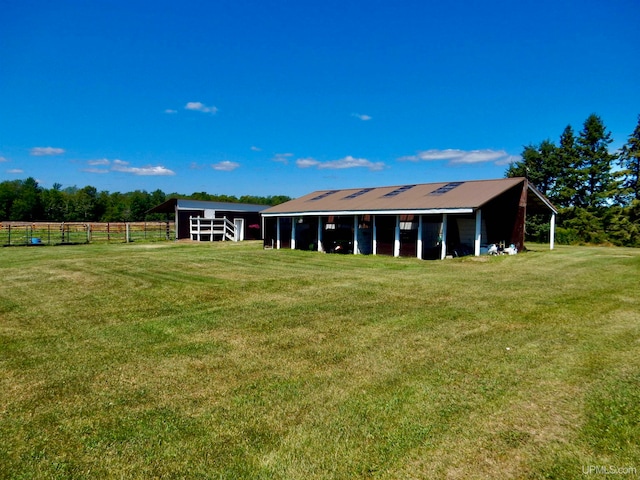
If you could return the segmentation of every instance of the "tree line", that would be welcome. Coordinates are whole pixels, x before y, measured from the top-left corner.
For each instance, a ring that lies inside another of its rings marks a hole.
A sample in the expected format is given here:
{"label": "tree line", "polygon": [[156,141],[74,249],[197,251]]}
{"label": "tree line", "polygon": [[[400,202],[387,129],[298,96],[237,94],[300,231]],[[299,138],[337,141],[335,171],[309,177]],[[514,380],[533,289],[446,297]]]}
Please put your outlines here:
{"label": "tree line", "polygon": [[[623,246],[640,246],[640,120],[622,148],[615,152],[610,151],[609,147],[613,140],[601,118],[592,113],[585,121],[577,136],[571,125],[566,126],[557,143],[547,139],[540,143],[525,146],[520,161],[512,163],[505,173],[505,177],[525,177],[543,193],[559,210],[556,232],[556,242],[565,244],[578,243],[611,244]],[[549,222],[535,216],[527,218],[527,239],[547,242],[549,234]]]}
{"label": "tree line", "polygon": [[4,181],[0,183],[0,221],[16,221],[83,222],[125,222],[167,220],[166,214],[147,214],[149,210],[171,198],[186,198],[198,200],[266,205],[272,206],[290,200],[290,197],[280,195],[263,197],[246,195],[239,197],[224,195],[214,195],[203,192],[196,192],[190,195],[166,194],[160,190],[149,192],[141,189],[126,193],[101,191],[92,186],[62,188],[61,184],[55,183],[52,188],[42,188],[35,179],[30,177],[23,180]]}

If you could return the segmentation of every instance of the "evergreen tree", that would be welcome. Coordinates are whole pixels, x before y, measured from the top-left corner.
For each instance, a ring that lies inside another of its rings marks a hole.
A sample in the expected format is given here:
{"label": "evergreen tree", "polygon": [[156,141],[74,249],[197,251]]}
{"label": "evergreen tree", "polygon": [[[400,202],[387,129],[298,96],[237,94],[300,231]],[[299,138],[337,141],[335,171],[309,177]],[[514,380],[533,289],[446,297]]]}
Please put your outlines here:
{"label": "evergreen tree", "polygon": [[578,172],[580,183],[576,198],[576,206],[591,207],[606,206],[615,195],[618,184],[612,172],[612,166],[618,155],[609,153],[608,147],[613,141],[600,117],[592,113],[586,120],[577,140],[577,150],[579,157]]}
{"label": "evergreen tree", "polygon": [[621,149],[619,160],[622,171],[623,181],[622,185],[625,196],[631,200],[640,200],[640,114],[634,131],[629,137],[626,144]]}
{"label": "evergreen tree", "polygon": [[568,207],[575,204],[577,195],[580,185],[580,181],[577,168],[579,163],[579,158],[576,146],[576,140],[572,126],[567,124],[560,138],[560,144],[556,152],[556,160],[557,178],[552,191],[549,196],[558,207]]}
{"label": "evergreen tree", "polygon": [[545,140],[539,145],[529,145],[524,148],[521,161],[515,162],[509,166],[505,175],[507,177],[525,177],[539,190],[545,195],[549,195],[556,182],[557,176],[557,167],[556,152],[557,148],[550,140]]}

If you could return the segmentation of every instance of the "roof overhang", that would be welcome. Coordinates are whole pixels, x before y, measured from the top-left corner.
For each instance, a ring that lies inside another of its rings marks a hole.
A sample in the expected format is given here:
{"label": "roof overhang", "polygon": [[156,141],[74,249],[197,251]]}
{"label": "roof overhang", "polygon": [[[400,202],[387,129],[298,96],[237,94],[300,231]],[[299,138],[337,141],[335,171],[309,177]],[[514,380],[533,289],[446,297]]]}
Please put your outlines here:
{"label": "roof overhang", "polygon": [[539,207],[543,207],[540,209],[544,210],[544,206],[554,214],[558,214],[558,210],[534,185],[527,181],[528,187],[528,192],[533,195],[528,196],[528,205],[533,205]]}
{"label": "roof overhang", "polygon": [[186,199],[176,198],[172,198],[159,205],[152,208],[146,213],[174,213],[180,210],[215,210],[241,212],[254,212],[258,213],[267,208],[267,205],[262,205],[239,203],[207,201]]}
{"label": "roof overhang", "polygon": [[505,178],[506,179],[408,185],[398,186],[316,191],[299,198],[269,208],[262,212],[263,217],[282,217],[376,215],[406,215],[469,214],[485,208],[504,195],[509,195],[510,202],[515,194],[520,197],[522,193],[527,197],[520,199],[531,213],[550,213],[557,214],[557,210],[545,196],[523,177]]}
{"label": "roof overhang", "polygon": [[469,214],[475,211],[473,208],[456,208],[454,209],[408,209],[386,210],[350,210],[328,211],[304,211],[294,212],[272,213],[261,213],[265,217],[292,217],[315,216],[339,216],[362,215],[427,215],[450,214]]}

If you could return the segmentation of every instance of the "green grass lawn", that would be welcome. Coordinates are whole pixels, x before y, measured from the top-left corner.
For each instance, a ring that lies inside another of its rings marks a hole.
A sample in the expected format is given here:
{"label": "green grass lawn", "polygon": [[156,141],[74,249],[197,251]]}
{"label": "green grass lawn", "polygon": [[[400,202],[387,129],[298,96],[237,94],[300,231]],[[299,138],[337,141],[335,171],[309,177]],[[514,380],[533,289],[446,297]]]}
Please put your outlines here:
{"label": "green grass lawn", "polygon": [[314,252],[263,250],[260,243],[155,243],[0,249],[0,478],[145,478],[406,479],[611,478],[599,467],[628,469],[616,479],[640,476],[640,249],[535,246],[523,255],[431,261],[385,257],[325,255]]}

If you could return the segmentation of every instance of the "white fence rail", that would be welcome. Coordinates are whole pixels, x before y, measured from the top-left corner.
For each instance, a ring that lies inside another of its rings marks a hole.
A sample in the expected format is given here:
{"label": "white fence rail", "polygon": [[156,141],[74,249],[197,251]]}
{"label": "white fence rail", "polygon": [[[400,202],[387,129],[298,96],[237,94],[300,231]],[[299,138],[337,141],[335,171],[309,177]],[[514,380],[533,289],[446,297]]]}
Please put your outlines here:
{"label": "white fence rail", "polygon": [[199,217],[190,217],[190,235],[192,240],[201,241],[210,241],[223,240],[238,241],[238,233],[234,224],[225,217],[221,218],[205,218]]}

